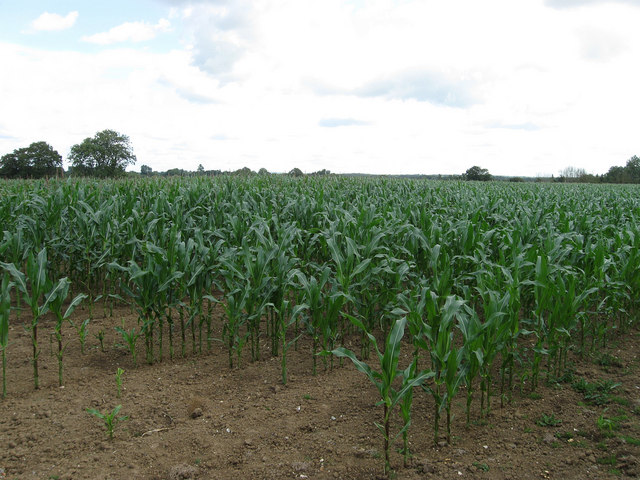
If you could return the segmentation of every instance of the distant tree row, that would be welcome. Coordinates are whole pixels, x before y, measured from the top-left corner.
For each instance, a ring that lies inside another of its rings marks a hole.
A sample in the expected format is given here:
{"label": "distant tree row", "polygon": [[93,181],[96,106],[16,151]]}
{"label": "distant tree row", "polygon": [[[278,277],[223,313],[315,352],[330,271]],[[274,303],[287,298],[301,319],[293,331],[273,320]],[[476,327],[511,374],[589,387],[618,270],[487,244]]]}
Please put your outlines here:
{"label": "distant tree row", "polygon": [[9,178],[40,178],[57,176],[62,174],[62,156],[44,141],[32,143],[29,147],[21,148],[15,150],[11,153],[5,155],[0,158],[0,177]]}
{"label": "distant tree row", "polygon": [[[80,176],[88,176],[105,178],[124,175],[127,166],[136,162],[136,157],[131,146],[129,137],[112,130],[104,130],[91,137],[84,139],[82,143],[72,146],[68,159],[71,161],[70,174]],[[0,177],[9,178],[41,178],[59,176],[63,174],[62,163],[62,156],[48,144],[43,141],[32,143],[29,147],[16,149],[11,153],[5,155],[0,158]]]}
{"label": "distant tree row", "polygon": [[[584,168],[568,167],[560,171],[559,177],[553,177],[542,179],[544,181],[574,183],[632,183],[636,184],[640,183],[640,157],[633,155],[627,162],[625,166],[612,166],[606,174],[599,175],[588,174]],[[493,178],[487,169],[477,166],[473,166],[460,176],[459,178],[463,180],[478,181],[488,181]],[[525,180],[520,177],[513,177],[508,180],[514,182],[521,182]]]}
{"label": "distant tree row", "polygon": [[603,175],[602,180],[607,183],[640,183],[640,158],[634,155],[629,159],[624,167],[616,166],[611,167],[607,173]]}

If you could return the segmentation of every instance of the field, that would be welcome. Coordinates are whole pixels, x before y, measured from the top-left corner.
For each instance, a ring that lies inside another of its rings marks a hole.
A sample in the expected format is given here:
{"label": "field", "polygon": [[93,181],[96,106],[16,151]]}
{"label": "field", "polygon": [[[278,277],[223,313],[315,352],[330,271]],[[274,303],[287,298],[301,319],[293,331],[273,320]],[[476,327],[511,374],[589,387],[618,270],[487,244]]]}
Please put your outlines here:
{"label": "field", "polygon": [[0,293],[0,346],[3,356],[3,398],[0,402],[0,466],[9,478],[229,478],[238,474],[251,478],[634,478],[640,475],[640,394],[638,310],[640,279],[640,189],[632,186],[434,182],[376,179],[256,176],[108,181],[8,182],[0,184],[2,286]]}

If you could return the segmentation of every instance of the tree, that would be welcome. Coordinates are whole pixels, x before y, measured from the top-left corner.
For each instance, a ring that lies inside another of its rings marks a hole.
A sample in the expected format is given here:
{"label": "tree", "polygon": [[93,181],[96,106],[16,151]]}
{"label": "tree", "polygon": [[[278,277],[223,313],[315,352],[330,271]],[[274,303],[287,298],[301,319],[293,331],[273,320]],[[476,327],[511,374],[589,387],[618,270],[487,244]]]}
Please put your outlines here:
{"label": "tree", "polygon": [[152,168],[146,165],[142,165],[140,171],[141,175],[145,176],[149,176],[153,174],[153,172]]}
{"label": "tree", "polygon": [[0,176],[7,178],[40,178],[54,176],[62,171],[62,158],[60,154],[44,141],[33,143],[28,147],[17,149],[11,153],[7,154],[0,158]]}
{"label": "tree", "polygon": [[293,169],[288,173],[290,176],[299,177],[300,177],[304,175],[302,171],[298,168],[297,167]]}
{"label": "tree", "polygon": [[634,154],[627,162],[625,168],[630,178],[632,183],[640,183],[640,158]]}
{"label": "tree", "polygon": [[488,181],[492,179],[492,177],[488,170],[477,166],[473,166],[466,171],[462,176],[464,180],[483,181]]}
{"label": "tree", "polygon": [[197,168],[197,174],[199,175],[203,175],[205,172],[205,170],[202,164],[199,164]]}
{"label": "tree", "polygon": [[74,174],[82,176],[109,177],[123,175],[127,166],[136,162],[136,158],[131,147],[129,137],[111,130],[105,130],[97,133],[93,138],[85,138],[82,143],[73,146],[69,155]]}

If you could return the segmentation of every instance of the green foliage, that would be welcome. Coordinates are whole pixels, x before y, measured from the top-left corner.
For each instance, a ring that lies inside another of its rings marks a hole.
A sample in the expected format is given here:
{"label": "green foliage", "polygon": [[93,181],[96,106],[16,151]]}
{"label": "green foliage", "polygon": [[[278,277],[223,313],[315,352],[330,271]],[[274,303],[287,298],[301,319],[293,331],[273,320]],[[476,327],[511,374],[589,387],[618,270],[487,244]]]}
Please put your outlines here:
{"label": "green foliage", "polygon": [[[385,472],[391,472],[389,453],[394,439],[409,427],[407,423],[397,435],[391,438],[390,427],[392,414],[395,407],[413,388],[420,385],[434,374],[430,372],[415,372],[415,376],[411,377],[408,373],[398,370],[398,364],[402,340],[407,322],[406,317],[397,320],[386,338],[385,343],[384,354],[379,350],[376,338],[366,331],[364,324],[350,315],[350,320],[356,327],[365,332],[375,349],[377,356],[377,365],[379,371],[371,368],[368,364],[358,359],[352,351],[341,347],[330,352],[339,357],[345,357],[352,361],[357,370],[365,374],[377,389],[381,399],[380,403],[383,407],[383,423],[376,425],[384,437],[385,465]],[[396,390],[393,386],[394,380],[401,376],[405,378],[400,389]]]}
{"label": "green foliage", "polygon": [[13,285],[9,280],[9,276],[5,271],[0,286],[0,347],[2,354],[2,398],[6,398],[6,352],[9,341],[9,319],[11,307],[11,290]]}
{"label": "green foliage", "polygon": [[562,420],[560,419],[555,418],[555,414],[551,413],[553,414],[548,415],[543,413],[540,418],[536,421],[537,426],[549,427],[553,427],[558,426],[562,424]]}
{"label": "green foliage", "polygon": [[473,166],[466,170],[466,171],[462,176],[463,180],[476,181],[490,181],[492,178],[492,176],[487,169],[477,166]]}
{"label": "green foliage", "polygon": [[0,177],[9,178],[42,178],[59,176],[62,171],[62,156],[44,141],[32,143],[29,147],[21,148],[15,150],[11,153],[5,155],[0,158]]}
{"label": "green foliage", "polygon": [[115,377],[117,389],[117,396],[119,399],[121,395],[122,383],[122,375],[124,372],[123,368],[118,367],[116,371]]}
{"label": "green foliage", "polygon": [[620,166],[612,166],[607,173],[603,176],[603,180],[608,183],[640,183],[640,158],[635,155],[628,159],[626,164],[624,167]]}
{"label": "green foliage", "polygon": [[99,132],[93,137],[85,138],[82,143],[72,146],[69,156],[72,166],[73,175],[98,177],[102,178],[119,176],[123,175],[127,166],[135,163],[136,159],[128,136],[111,130],[104,130]]}
{"label": "green foliage", "polygon": [[[56,323],[54,329],[54,334],[58,343],[58,348],[56,355],[58,360],[59,386],[63,386],[63,355],[66,347],[63,343],[63,338],[62,329],[64,322],[68,321],[71,323],[70,316],[86,297],[88,296],[84,294],[77,295],[69,304],[63,314],[63,305],[66,301],[68,296],[71,283],[66,276],[57,282],[53,287],[45,296],[47,302],[50,310],[54,315],[56,319]],[[81,343],[84,350],[84,338]]]}
{"label": "green foliage", "polygon": [[589,382],[582,378],[572,384],[572,389],[584,394],[584,399],[588,404],[597,405],[605,405],[611,401],[611,394],[614,389],[622,384],[611,380],[606,380],[595,382]]}
{"label": "green foliage", "polygon": [[107,411],[103,413],[96,409],[91,409],[87,408],[86,412],[102,420],[106,430],[109,439],[113,439],[114,431],[115,428],[118,423],[128,420],[128,416],[116,417],[123,405],[117,405],[111,412]]}

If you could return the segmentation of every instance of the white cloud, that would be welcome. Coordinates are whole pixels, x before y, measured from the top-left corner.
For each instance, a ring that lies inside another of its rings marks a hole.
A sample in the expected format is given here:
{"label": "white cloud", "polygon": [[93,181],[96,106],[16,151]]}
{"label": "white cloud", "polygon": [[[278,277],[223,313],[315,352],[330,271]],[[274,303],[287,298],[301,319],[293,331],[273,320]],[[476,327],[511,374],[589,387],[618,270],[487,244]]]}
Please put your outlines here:
{"label": "white cloud", "polygon": [[74,25],[79,15],[78,11],[73,11],[64,16],[54,13],[45,12],[31,23],[31,29],[37,31],[58,31],[70,28]]}
{"label": "white cloud", "polygon": [[153,39],[159,33],[168,31],[171,26],[170,22],[165,19],[160,19],[157,24],[153,25],[143,21],[135,22],[127,22],[112,28],[108,31],[82,37],[83,41],[100,45],[107,45],[126,42],[134,42],[134,43],[147,41]]}
{"label": "white cloud", "polygon": [[636,116],[640,108],[635,71],[640,52],[640,38],[633,34],[640,19],[640,11],[627,2],[594,1],[588,8],[562,9],[548,8],[543,1],[516,2],[512,0],[439,2],[379,0],[352,3],[341,0],[243,0],[177,1],[163,0],[168,20],[123,24],[95,38],[104,44],[149,39],[171,26],[181,39],[160,54],[164,41],[152,49],[132,43],[88,53],[42,49],[0,43],[0,57],[12,75],[0,77],[0,155],[43,138],[65,155],[71,145],[108,127],[129,135],[140,162],[158,171],[176,167],[233,170],[243,167],[285,172],[297,167],[307,172],[325,168],[337,172],[408,173],[460,173],[477,164],[497,175],[553,174],[570,164],[598,174],[638,153]]}

